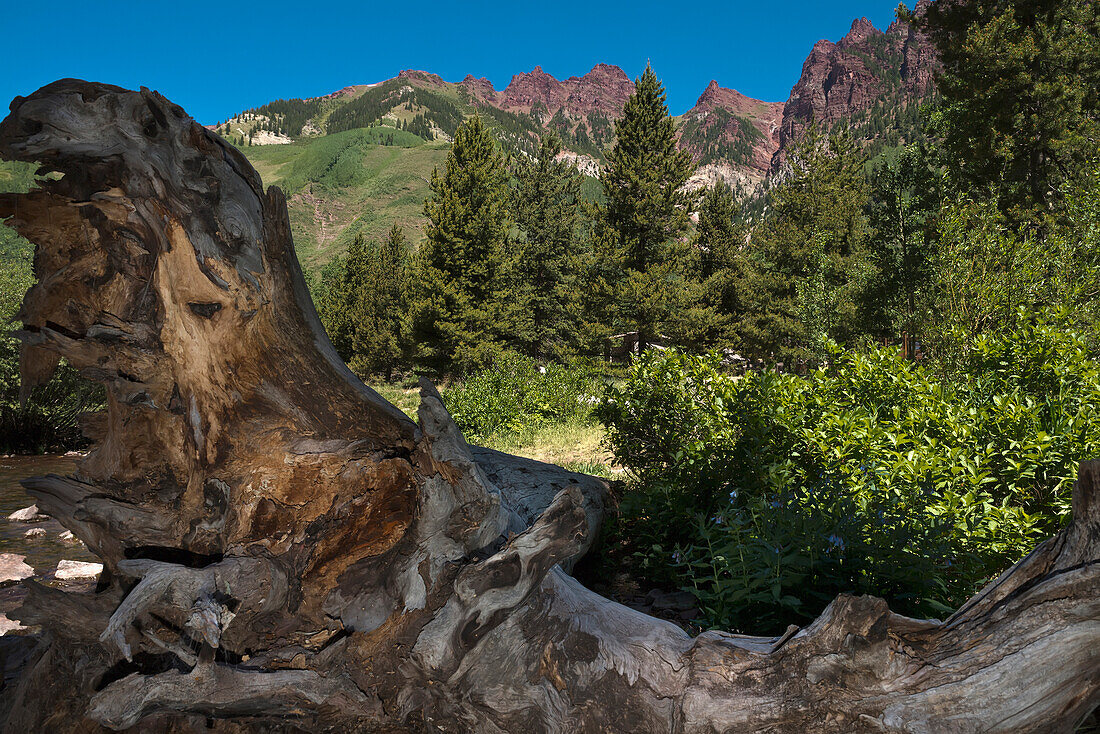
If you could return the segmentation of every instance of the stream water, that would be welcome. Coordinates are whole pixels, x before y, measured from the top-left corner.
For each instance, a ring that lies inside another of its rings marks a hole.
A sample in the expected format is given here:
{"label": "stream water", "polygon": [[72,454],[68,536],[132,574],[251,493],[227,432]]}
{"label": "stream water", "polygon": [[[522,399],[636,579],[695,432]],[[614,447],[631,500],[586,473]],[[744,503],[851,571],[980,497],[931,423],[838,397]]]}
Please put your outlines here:
{"label": "stream water", "polygon": [[[13,553],[25,557],[25,562],[34,568],[37,575],[44,575],[53,571],[61,559],[98,562],[98,558],[78,542],[60,540],[60,536],[66,529],[53,518],[40,522],[19,522],[6,519],[11,513],[34,504],[35,500],[27,494],[20,484],[21,479],[51,473],[64,475],[73,473],[77,459],[73,457],[53,455],[38,456],[13,456],[0,458],[0,553]],[[34,528],[44,529],[46,534],[27,538],[26,532]]]}

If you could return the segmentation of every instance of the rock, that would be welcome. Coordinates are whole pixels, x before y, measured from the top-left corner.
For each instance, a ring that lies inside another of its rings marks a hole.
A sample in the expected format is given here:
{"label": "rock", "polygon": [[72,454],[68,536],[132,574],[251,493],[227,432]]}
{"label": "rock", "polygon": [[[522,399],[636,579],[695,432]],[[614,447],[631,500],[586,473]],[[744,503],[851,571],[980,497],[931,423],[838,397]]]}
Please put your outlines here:
{"label": "rock", "polygon": [[40,513],[37,505],[32,505],[12,513],[8,516],[8,520],[14,522],[39,522],[49,519],[48,516]]}
{"label": "rock", "polygon": [[47,531],[43,528],[33,528],[26,530],[23,537],[30,539],[45,537]]}
{"label": "rock", "polygon": [[0,637],[12,632],[28,629],[16,620],[9,619],[6,614],[0,613]]}
{"label": "rock", "polygon": [[69,560],[60,560],[54,574],[56,579],[63,580],[83,580],[96,578],[103,571],[103,565],[98,563],[92,563]]}
{"label": "rock", "polygon": [[66,530],[59,534],[58,539],[62,542],[76,544],[83,544],[81,540],[75,537],[72,531]]}
{"label": "rock", "polygon": [[0,554],[0,583],[12,581],[18,581],[34,575],[34,569],[24,562],[25,557],[20,555],[5,553]]}
{"label": "rock", "polygon": [[[777,167],[784,152],[814,122],[826,130],[843,120],[849,120],[857,113],[871,109],[885,98],[887,110],[926,98],[932,89],[938,61],[933,46],[922,33],[899,20],[890,25],[885,33],[876,29],[866,18],[855,20],[848,34],[835,44],[824,39],[815,45],[803,65],[801,75],[784,107],[779,132],[779,152],[773,160],[773,169]],[[925,4],[916,8],[919,16],[929,7]]]}
{"label": "rock", "polygon": [[[697,168],[688,183],[692,189],[716,183],[719,179],[734,187],[742,186],[750,188],[758,184],[769,172],[773,157],[779,148],[779,132],[783,118],[784,102],[769,103],[750,98],[735,90],[721,87],[713,79],[692,108],[684,114],[678,147],[690,153]],[[749,150],[743,160],[715,159],[716,146],[743,146],[748,142]]]}

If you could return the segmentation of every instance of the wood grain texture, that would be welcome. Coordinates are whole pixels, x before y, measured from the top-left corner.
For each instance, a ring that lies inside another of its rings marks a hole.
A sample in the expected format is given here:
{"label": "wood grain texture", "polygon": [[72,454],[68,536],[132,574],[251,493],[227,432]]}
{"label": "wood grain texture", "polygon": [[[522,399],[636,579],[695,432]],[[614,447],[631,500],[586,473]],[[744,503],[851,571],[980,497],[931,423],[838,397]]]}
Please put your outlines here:
{"label": "wood grain texture", "polygon": [[20,654],[21,673],[0,704],[4,731],[227,731],[642,732],[1068,732],[1100,702],[1100,462],[1082,464],[1071,523],[943,622],[901,618],[876,598],[841,596],[810,626],[772,639],[708,632],[698,636],[595,595],[561,570],[590,546],[603,514],[607,486],[594,478],[467,445],[434,388],[425,382],[415,424],[358,381],[337,357],[318,323],[296,260],[282,193],[267,189],[242,155],[157,93],[64,79],[16,101],[0,129],[0,155],[61,173],[27,195],[0,194],[0,216],[35,243],[36,284],[24,298],[22,369],[27,387],[47,379],[61,356],[108,389],[107,410],[87,423],[96,445],[72,477],[47,476],[26,483],[41,506],[87,543],[106,565],[96,593],[78,595],[32,586],[26,605],[11,616],[42,628],[34,654]]}

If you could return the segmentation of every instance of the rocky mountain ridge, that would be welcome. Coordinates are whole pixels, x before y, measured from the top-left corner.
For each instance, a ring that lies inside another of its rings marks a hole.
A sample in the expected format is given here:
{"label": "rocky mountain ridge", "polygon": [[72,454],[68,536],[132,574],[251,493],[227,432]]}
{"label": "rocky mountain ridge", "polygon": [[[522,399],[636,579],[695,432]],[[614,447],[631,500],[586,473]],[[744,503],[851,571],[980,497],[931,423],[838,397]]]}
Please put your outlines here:
{"label": "rocky mountain ridge", "polygon": [[[865,17],[854,21],[848,34],[835,43],[825,40],[818,41],[804,63],[801,75],[784,106],[773,168],[779,165],[783,152],[814,122],[828,130],[844,122],[858,134],[867,122],[874,128],[874,120],[889,116],[896,121],[906,108],[927,101],[932,93],[937,60],[932,45],[926,37],[907,23],[896,20],[884,31],[879,30]],[[920,16],[930,5],[930,0],[921,0],[914,11]]]}
{"label": "rocky mountain ridge", "polygon": [[[721,178],[744,189],[754,188],[782,165],[785,151],[813,122],[831,131],[842,125],[869,144],[893,144],[911,136],[916,125],[916,108],[932,95],[936,58],[928,40],[905,22],[895,21],[883,32],[864,17],[854,21],[849,32],[837,42],[822,40],[813,46],[786,102],[769,102],[753,99],[712,80],[692,108],[678,118],[679,145],[690,153],[697,169],[692,183],[703,186]],[[548,128],[560,132],[568,155],[588,175],[597,175],[604,154],[614,141],[614,125],[635,85],[620,67],[600,62],[584,75],[558,80],[537,65],[532,71],[515,74],[505,88],[498,91],[488,79],[467,75],[461,82],[448,82],[428,70],[403,70],[393,79],[375,84],[349,86],[320,98],[296,101],[309,108],[307,122],[289,131],[280,131],[279,108],[252,110],[271,130],[271,134],[251,136],[253,144],[278,142],[358,126],[381,124],[414,131],[428,139],[448,139],[460,117],[480,111],[506,147],[529,153]],[[331,114],[332,108],[357,106],[355,115]],[[915,11],[922,14],[930,2],[921,0]]]}

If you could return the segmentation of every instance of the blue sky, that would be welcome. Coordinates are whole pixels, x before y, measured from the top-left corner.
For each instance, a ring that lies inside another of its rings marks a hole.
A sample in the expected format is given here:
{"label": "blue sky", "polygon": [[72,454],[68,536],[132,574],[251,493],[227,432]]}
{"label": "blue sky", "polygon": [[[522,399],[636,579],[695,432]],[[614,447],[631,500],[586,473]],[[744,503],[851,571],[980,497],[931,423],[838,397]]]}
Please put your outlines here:
{"label": "blue sky", "polygon": [[787,0],[783,2],[664,2],[607,3],[566,1],[554,3],[484,2],[453,4],[430,2],[321,2],[269,0],[242,2],[80,2],[33,0],[8,3],[4,11],[5,37],[0,55],[0,103],[64,76],[98,80],[133,88],[143,85],[159,90],[205,124],[220,121],[236,112],[281,97],[320,96],[350,84],[382,81],[405,68],[425,69],[454,82],[469,74],[488,77],[500,90],[515,73],[539,66],[559,79],[583,74],[598,62],[617,64],[635,78],[649,60],[666,86],[671,113],[680,114],[690,108],[711,79],[753,97],[771,101],[785,101],[815,40],[841,38],[856,17],[866,16],[882,30],[892,21],[897,0]]}

